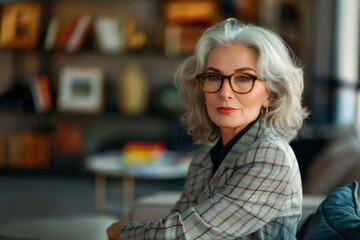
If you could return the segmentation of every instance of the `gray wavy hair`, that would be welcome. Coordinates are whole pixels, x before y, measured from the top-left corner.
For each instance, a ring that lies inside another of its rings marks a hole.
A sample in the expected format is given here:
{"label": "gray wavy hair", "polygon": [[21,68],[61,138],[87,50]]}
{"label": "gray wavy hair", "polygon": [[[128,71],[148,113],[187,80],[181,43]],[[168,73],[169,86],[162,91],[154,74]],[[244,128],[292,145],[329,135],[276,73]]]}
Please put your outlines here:
{"label": "gray wavy hair", "polygon": [[265,86],[271,97],[271,104],[266,115],[261,117],[266,126],[274,130],[276,134],[288,142],[295,138],[305,119],[308,115],[307,109],[302,107],[302,96],[304,85],[303,71],[299,64],[298,60],[292,51],[280,36],[269,30],[249,24],[245,24],[234,18],[229,18],[211,27],[205,31],[197,43],[194,53],[185,60],[175,73],[175,84],[178,90],[179,97],[186,110],[182,117],[182,121],[186,126],[189,134],[193,136],[197,143],[212,143],[220,137],[220,133],[219,129],[210,119],[206,110],[204,94],[198,85],[195,75],[205,71],[207,62],[207,58],[211,50],[219,46],[226,46],[239,44],[247,47],[253,50],[256,54],[258,58],[257,63],[257,72],[259,76],[266,78]]}

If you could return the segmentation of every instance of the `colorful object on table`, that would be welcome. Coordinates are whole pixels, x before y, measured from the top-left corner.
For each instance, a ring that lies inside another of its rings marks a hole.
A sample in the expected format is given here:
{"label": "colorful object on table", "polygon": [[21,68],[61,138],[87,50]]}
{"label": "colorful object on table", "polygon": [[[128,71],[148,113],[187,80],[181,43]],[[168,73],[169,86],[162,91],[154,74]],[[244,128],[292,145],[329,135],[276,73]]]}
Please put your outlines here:
{"label": "colorful object on table", "polygon": [[123,160],[125,164],[133,165],[137,165],[153,163],[162,158],[166,150],[166,146],[163,142],[141,141],[129,141],[124,145],[123,150]]}

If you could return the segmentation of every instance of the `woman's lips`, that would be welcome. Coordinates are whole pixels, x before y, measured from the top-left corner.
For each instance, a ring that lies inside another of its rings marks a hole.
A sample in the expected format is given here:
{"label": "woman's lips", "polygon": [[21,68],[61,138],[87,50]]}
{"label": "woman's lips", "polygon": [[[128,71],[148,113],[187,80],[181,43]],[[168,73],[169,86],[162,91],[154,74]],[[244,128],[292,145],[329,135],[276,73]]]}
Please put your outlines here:
{"label": "woman's lips", "polygon": [[229,107],[219,107],[215,109],[220,113],[226,114],[231,113],[237,110],[237,109]]}

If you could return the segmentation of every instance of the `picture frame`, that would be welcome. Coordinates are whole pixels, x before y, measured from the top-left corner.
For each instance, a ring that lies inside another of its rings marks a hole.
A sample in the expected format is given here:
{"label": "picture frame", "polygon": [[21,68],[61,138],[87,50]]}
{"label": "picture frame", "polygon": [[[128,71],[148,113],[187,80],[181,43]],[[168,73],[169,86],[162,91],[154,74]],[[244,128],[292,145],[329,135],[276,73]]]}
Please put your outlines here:
{"label": "picture frame", "polygon": [[35,48],[37,46],[39,39],[39,35],[41,12],[41,5],[38,3],[10,3],[12,4],[7,4],[2,7],[1,25],[0,38],[0,43],[1,47],[6,48],[29,49]]}
{"label": "picture frame", "polygon": [[95,68],[86,67],[82,68],[78,67],[66,67],[61,70],[59,75],[58,92],[57,105],[59,111],[64,112],[91,113],[98,113],[102,111],[104,102],[104,74],[102,69],[94,67]]}

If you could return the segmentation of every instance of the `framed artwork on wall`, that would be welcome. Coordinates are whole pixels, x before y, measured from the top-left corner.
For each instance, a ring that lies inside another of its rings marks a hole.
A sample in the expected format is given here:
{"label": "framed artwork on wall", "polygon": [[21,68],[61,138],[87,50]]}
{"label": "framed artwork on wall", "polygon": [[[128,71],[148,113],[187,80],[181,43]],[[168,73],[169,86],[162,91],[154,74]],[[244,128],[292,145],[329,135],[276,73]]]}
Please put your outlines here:
{"label": "framed artwork on wall", "polygon": [[39,36],[39,32],[41,13],[41,5],[38,3],[14,3],[12,4],[7,4],[3,6],[1,20],[1,24],[0,41],[1,47],[8,48],[29,49],[37,47]]}
{"label": "framed artwork on wall", "polygon": [[59,111],[66,112],[93,113],[98,113],[102,111],[104,100],[104,75],[102,69],[98,68],[93,68],[87,67],[83,68],[73,67],[67,67],[62,69],[59,76],[58,93],[58,107]]}

